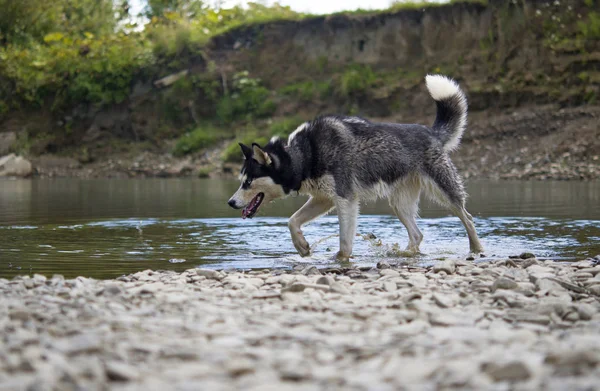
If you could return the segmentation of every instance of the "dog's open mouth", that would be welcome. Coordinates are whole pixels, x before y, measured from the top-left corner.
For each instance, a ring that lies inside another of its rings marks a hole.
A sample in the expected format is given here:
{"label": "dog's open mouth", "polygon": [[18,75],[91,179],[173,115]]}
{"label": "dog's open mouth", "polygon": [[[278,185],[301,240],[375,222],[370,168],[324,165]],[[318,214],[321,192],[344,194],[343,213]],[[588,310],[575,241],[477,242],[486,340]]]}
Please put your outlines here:
{"label": "dog's open mouth", "polygon": [[263,194],[262,192],[257,194],[243,210],[242,213],[242,217],[243,219],[248,218],[252,218],[257,212],[264,198],[264,192]]}

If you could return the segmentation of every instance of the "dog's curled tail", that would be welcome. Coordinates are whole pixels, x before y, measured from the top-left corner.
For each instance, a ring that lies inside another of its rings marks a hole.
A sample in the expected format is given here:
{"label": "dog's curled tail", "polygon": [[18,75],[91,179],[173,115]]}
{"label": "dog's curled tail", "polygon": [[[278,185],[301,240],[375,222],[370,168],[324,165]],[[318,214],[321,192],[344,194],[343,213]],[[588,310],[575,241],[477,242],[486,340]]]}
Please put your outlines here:
{"label": "dog's curled tail", "polygon": [[449,152],[458,148],[463,133],[467,124],[467,101],[466,96],[455,81],[442,75],[427,75],[425,79],[427,88],[430,94],[435,101],[437,106],[437,113],[435,121],[432,127],[437,133],[444,146],[444,150]]}

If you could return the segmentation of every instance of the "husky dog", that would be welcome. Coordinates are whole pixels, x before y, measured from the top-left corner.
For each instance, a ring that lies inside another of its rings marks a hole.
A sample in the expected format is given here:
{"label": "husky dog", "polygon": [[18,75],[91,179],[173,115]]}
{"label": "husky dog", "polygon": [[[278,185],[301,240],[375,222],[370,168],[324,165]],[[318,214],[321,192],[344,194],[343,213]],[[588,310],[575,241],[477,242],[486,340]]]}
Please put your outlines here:
{"label": "husky dog", "polygon": [[308,256],[311,250],[301,230],[303,225],[335,208],[339,217],[340,249],[335,258],[346,261],[351,256],[356,229],[360,202],[382,198],[387,198],[393,211],[407,230],[409,239],[407,251],[418,253],[423,236],[416,223],[420,194],[422,190],[431,198],[446,207],[461,220],[468,234],[471,254],[483,251],[474,226],[472,217],[465,208],[466,194],[461,179],[448,154],[458,147],[467,123],[467,99],[456,82],[442,75],[428,75],[425,80],[427,88],[437,107],[436,119],[431,127],[415,124],[376,123],[356,116],[322,116],[301,125],[284,141],[274,136],[264,148],[255,143],[250,147],[239,143],[245,159],[240,176],[241,186],[227,203],[232,207],[241,210],[243,218],[252,218],[264,202],[286,197],[291,193],[307,194],[311,197],[290,219],[288,224],[294,246],[301,256]]}

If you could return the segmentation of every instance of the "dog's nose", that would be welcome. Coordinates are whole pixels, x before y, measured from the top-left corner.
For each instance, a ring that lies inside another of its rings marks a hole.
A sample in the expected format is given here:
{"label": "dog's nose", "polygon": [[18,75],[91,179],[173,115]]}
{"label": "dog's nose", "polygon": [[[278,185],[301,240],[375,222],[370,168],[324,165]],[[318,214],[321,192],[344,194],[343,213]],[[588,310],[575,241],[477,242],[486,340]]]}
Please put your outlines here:
{"label": "dog's nose", "polygon": [[228,202],[228,205],[233,208],[236,209],[236,201],[232,199],[231,198]]}

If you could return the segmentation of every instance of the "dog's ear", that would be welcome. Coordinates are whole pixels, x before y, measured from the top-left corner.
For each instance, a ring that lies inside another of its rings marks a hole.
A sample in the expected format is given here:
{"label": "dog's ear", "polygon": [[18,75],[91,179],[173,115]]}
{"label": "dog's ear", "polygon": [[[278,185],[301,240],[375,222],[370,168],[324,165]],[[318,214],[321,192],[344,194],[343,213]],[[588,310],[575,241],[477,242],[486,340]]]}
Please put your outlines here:
{"label": "dog's ear", "polygon": [[252,156],[259,164],[266,165],[271,165],[272,161],[270,156],[265,152],[264,152],[258,144],[254,143],[252,145]]}
{"label": "dog's ear", "polygon": [[253,153],[251,148],[241,143],[239,143],[239,147],[240,146],[245,159],[249,159],[251,158]]}

